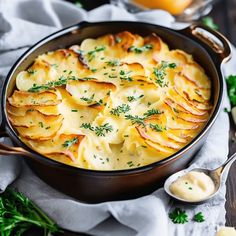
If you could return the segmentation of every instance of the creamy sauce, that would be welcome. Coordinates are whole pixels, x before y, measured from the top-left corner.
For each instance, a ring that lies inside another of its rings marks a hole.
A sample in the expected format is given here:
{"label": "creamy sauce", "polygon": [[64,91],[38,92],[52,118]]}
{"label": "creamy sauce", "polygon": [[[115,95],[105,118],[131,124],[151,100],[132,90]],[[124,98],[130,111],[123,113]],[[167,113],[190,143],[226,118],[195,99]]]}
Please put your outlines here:
{"label": "creamy sauce", "polygon": [[204,199],[214,193],[215,187],[213,180],[207,175],[202,172],[198,172],[192,171],[179,178],[170,185],[170,189],[171,193],[180,198],[190,201],[199,201]]}
{"label": "creamy sauce", "polygon": [[236,236],[236,230],[232,227],[221,227],[219,231],[217,232],[216,236]]}

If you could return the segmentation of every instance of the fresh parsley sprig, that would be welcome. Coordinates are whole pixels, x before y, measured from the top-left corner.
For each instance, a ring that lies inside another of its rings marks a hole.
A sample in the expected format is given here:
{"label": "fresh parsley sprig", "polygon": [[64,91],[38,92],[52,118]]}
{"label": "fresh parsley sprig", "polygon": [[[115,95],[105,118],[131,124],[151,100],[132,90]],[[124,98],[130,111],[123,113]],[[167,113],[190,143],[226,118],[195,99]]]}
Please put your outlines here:
{"label": "fresh parsley sprig", "polygon": [[188,222],[188,217],[185,211],[179,208],[175,208],[173,212],[169,213],[169,217],[175,225],[176,224],[183,224],[187,222]]}
{"label": "fresh parsley sprig", "polygon": [[7,188],[5,192],[0,195],[0,232],[1,236],[6,236],[15,235],[20,236],[24,234],[28,230],[33,227],[38,227],[43,229],[45,236],[49,236],[52,233],[60,232],[61,231],[54,221],[53,221],[37,206],[28,198],[21,193],[17,191]]}
{"label": "fresh parsley sprig", "polygon": [[118,116],[122,113],[125,113],[131,110],[130,106],[126,104],[123,104],[115,108],[111,109],[110,114],[117,116]]}
{"label": "fresh parsley sprig", "polygon": [[34,86],[29,89],[28,88],[28,92],[39,92],[41,91],[53,89],[53,88],[65,85],[67,84],[67,82],[72,80],[75,81],[81,80],[86,81],[93,79],[91,78],[78,78],[74,76],[66,77],[62,76],[57,80],[48,82],[48,83],[40,85],[34,84],[32,85]]}
{"label": "fresh parsley sprig", "polygon": [[148,111],[144,113],[144,116],[149,117],[149,116],[162,114],[162,112],[157,109],[149,109],[151,110],[146,110]]}
{"label": "fresh parsley sprig", "polygon": [[79,127],[86,129],[90,129],[88,130],[94,131],[97,136],[101,136],[105,137],[106,134],[113,131],[113,129],[112,125],[108,124],[110,123],[105,123],[104,125],[98,126],[93,126],[89,123],[84,123]]}
{"label": "fresh parsley sprig", "polygon": [[154,68],[154,71],[153,72],[156,77],[156,83],[161,87],[166,87],[168,86],[168,82],[165,82],[166,70],[168,68],[172,69],[176,68],[177,65],[174,63],[169,63],[165,61],[162,61],[160,67],[158,68]]}
{"label": "fresh parsley sprig", "polygon": [[231,75],[227,77],[226,76],[226,80],[227,86],[228,94],[230,101],[233,106],[236,106],[236,75]]}
{"label": "fresh parsley sprig", "polygon": [[98,126],[95,127],[95,134],[98,136],[105,136],[105,134],[112,131],[113,129],[114,128],[110,125],[108,124],[110,123],[105,123],[104,125]]}
{"label": "fresh parsley sprig", "polygon": [[200,223],[205,221],[205,218],[203,214],[201,213],[203,212],[198,212],[198,213],[194,215],[193,220],[196,222]]}

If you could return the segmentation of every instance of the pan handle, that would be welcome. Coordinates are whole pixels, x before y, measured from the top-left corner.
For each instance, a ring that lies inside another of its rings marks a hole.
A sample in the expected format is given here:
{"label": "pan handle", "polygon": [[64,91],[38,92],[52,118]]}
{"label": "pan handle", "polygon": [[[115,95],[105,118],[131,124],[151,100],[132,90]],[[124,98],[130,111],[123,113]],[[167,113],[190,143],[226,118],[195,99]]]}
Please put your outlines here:
{"label": "pan handle", "polygon": [[[14,147],[4,144],[0,142],[0,155],[21,155],[25,156],[32,157],[32,154],[26,150],[20,147]],[[0,131],[0,138],[4,137],[8,137],[8,136],[6,132],[4,128],[4,131],[2,125],[1,124]]]}
{"label": "pan handle", "polygon": [[196,23],[184,29],[180,30],[180,32],[189,37],[202,43],[203,42],[217,57],[220,61],[220,63],[225,62],[227,62],[231,57],[231,46],[229,41],[220,33],[219,32],[212,29],[211,28],[200,23]]}

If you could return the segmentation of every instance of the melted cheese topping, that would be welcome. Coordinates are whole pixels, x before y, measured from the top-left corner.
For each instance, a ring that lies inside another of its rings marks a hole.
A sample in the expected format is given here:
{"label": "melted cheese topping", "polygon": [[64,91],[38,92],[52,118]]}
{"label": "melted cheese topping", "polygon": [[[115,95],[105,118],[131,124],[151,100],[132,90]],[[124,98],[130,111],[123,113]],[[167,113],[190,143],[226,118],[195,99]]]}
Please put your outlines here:
{"label": "melted cheese topping", "polygon": [[75,45],[68,49],[61,49],[40,55],[28,69],[19,73],[16,79],[16,89],[8,100],[7,109],[10,121],[17,131],[20,137],[29,147],[46,156],[67,164],[87,169],[106,170],[128,169],[146,165],[163,159],[173,154],[182,148],[198,134],[208,119],[210,110],[211,83],[203,68],[194,61],[192,56],[180,50],[170,50],[167,45],[155,33],[145,37],[124,31],[115,35],[110,34],[94,39],[86,39],[79,45]]}

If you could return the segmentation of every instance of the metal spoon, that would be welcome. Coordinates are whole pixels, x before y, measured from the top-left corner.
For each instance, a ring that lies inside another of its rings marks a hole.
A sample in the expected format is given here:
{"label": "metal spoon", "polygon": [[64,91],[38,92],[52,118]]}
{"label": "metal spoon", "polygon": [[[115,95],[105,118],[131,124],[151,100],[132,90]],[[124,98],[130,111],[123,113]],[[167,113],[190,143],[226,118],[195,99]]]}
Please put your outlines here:
{"label": "metal spoon", "polygon": [[[185,203],[198,204],[202,203],[212,198],[218,193],[222,183],[222,178],[224,177],[222,176],[227,177],[228,173],[228,171],[233,163],[236,159],[236,153],[235,153],[224,163],[219,167],[215,169],[211,170],[201,168],[197,168],[190,170],[185,169],[178,172],[172,175],[165,181],[164,188],[165,192],[173,198],[177,200]],[[209,176],[213,181],[215,186],[215,190],[213,194],[204,199],[202,199],[198,201],[190,201],[186,200],[174,195],[170,190],[170,185],[180,177],[181,177],[191,171],[202,172]]]}

